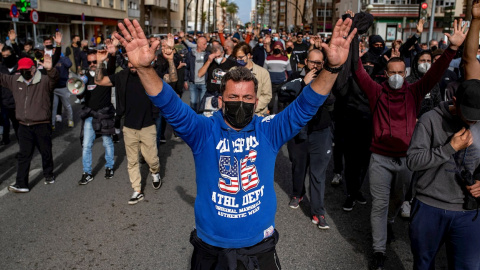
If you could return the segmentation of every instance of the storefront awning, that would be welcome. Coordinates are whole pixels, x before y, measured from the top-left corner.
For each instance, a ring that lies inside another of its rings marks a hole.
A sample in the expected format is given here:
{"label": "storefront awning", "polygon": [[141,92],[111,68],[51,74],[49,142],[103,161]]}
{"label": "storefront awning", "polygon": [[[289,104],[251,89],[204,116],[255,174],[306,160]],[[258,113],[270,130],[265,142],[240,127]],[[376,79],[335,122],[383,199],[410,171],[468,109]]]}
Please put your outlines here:
{"label": "storefront awning", "polygon": [[71,24],[83,24],[83,23],[87,25],[103,25],[103,22],[93,21],[85,21],[77,20],[73,20],[72,19]]}

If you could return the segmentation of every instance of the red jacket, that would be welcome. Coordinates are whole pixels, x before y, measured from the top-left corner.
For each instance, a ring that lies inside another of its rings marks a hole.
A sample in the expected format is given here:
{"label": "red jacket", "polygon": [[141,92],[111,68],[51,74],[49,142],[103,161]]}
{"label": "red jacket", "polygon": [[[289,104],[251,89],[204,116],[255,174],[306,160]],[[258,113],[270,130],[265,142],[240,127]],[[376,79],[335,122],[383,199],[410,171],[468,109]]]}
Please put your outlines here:
{"label": "red jacket", "polygon": [[436,62],[431,67],[427,73],[418,81],[412,84],[405,81],[401,89],[396,90],[389,87],[388,81],[379,84],[372,80],[368,74],[364,69],[360,59],[359,60],[358,69],[355,71],[354,78],[362,91],[367,95],[373,120],[373,133],[372,142],[370,150],[374,153],[391,157],[405,157],[416,123],[416,117],[421,103],[425,96],[441,79],[450,62],[453,58],[456,52],[449,47]]}

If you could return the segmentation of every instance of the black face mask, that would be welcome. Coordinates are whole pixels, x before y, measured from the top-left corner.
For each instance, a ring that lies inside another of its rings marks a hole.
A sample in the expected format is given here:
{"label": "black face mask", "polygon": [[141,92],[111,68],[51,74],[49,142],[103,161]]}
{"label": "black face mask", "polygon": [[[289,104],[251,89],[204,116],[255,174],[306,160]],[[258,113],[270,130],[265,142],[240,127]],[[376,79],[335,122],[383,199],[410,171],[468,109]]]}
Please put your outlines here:
{"label": "black face mask", "polygon": [[88,51],[88,47],[86,46],[84,46],[83,49],[83,51],[87,52]]}
{"label": "black face mask", "polygon": [[242,129],[243,128],[250,123],[253,118],[255,103],[248,103],[241,101],[224,101],[223,110],[224,117],[231,126],[238,129]]}
{"label": "black face mask", "polygon": [[10,56],[3,58],[3,62],[6,67],[9,68],[13,68],[17,63],[17,59],[15,55],[10,55]]}
{"label": "black face mask", "polygon": [[294,48],[288,47],[286,50],[287,53],[290,54],[292,53],[293,49]]}
{"label": "black face mask", "polygon": [[46,45],[45,48],[49,50],[52,50],[53,49],[53,45]]}
{"label": "black face mask", "polygon": [[438,49],[438,47],[436,46],[432,46],[431,49],[432,52]]}
{"label": "black face mask", "polygon": [[28,70],[26,69],[22,69],[24,70],[20,70],[20,72],[23,78],[28,81],[29,80],[33,77],[33,76],[30,70],[28,68]]}
{"label": "black face mask", "polygon": [[81,46],[81,42],[79,41],[76,42],[77,47],[80,47]]}
{"label": "black face mask", "polygon": [[364,68],[369,75],[372,75],[374,67],[372,66],[366,66],[365,64]]}
{"label": "black face mask", "polygon": [[43,60],[43,53],[39,51],[38,51],[36,52],[35,53],[35,58],[38,60]]}
{"label": "black face mask", "polygon": [[375,55],[379,55],[383,52],[384,48],[385,47],[373,47],[370,49]]}
{"label": "black face mask", "polygon": [[273,52],[275,55],[280,54],[283,52],[279,49],[277,48],[273,50]]}

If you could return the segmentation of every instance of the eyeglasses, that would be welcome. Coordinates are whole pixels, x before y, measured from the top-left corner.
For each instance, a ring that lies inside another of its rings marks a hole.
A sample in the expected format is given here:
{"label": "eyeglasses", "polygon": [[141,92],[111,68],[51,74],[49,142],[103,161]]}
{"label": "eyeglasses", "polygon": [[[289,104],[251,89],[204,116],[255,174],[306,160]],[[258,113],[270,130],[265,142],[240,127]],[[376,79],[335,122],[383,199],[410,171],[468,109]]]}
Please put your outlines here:
{"label": "eyeglasses", "polygon": [[246,58],[247,56],[248,55],[244,55],[242,56],[237,56],[236,58],[241,60]]}
{"label": "eyeglasses", "polygon": [[93,63],[93,64],[97,64],[97,60],[93,60],[95,61],[87,61],[87,64],[90,65]]}
{"label": "eyeglasses", "polygon": [[317,66],[322,66],[323,64],[323,62],[320,62],[308,60],[307,59],[308,63],[310,63]]}

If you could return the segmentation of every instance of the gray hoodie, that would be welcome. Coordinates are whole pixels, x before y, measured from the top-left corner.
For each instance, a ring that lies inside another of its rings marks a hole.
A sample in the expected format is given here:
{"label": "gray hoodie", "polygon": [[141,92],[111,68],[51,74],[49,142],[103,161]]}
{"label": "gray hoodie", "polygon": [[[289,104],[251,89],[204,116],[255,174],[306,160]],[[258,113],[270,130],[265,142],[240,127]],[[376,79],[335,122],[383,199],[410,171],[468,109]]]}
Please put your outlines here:
{"label": "gray hoodie", "polygon": [[465,169],[471,172],[475,179],[479,179],[479,175],[474,173],[480,163],[480,152],[477,146],[473,145],[464,150],[456,152],[450,144],[450,141],[454,134],[460,130],[464,125],[462,120],[457,116],[451,114],[447,107],[453,103],[451,102],[442,102],[439,106],[423,115],[417,123],[407,153],[407,165],[412,171],[416,171],[418,175],[418,179],[416,185],[416,197],[421,201],[431,206],[447,210],[456,211],[464,211],[463,206],[465,195],[464,190],[465,184],[461,183],[455,175]]}

